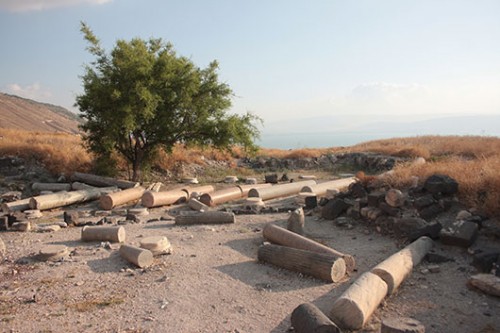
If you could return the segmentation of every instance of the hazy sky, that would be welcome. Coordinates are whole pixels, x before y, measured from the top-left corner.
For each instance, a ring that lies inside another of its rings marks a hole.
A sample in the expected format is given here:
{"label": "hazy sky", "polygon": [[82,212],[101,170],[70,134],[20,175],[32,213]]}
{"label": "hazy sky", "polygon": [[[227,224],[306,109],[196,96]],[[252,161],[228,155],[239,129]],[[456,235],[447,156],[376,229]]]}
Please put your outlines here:
{"label": "hazy sky", "polygon": [[159,37],[173,44],[178,53],[190,57],[198,66],[205,67],[213,58],[219,61],[221,78],[231,86],[236,96],[233,102],[233,112],[252,112],[260,116],[270,126],[284,119],[345,115],[353,115],[359,118],[388,117],[413,119],[446,115],[500,114],[500,0],[390,0],[298,1],[290,0],[252,1],[222,0],[212,1],[119,0],[0,0],[0,91],[72,108],[75,95],[82,93],[80,76],[83,72],[83,65],[93,59],[85,50],[86,44],[79,30],[81,21],[86,21],[109,51],[117,39]]}

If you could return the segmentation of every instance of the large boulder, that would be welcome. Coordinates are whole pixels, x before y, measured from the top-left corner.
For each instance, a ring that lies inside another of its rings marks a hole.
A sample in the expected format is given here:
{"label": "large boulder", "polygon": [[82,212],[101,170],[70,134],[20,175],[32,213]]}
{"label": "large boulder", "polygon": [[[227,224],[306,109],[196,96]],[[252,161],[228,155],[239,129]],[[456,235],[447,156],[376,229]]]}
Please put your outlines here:
{"label": "large boulder", "polygon": [[424,185],[424,189],[431,193],[436,194],[440,193],[447,195],[452,195],[458,192],[458,182],[452,178],[446,175],[436,174],[431,176],[425,181]]}
{"label": "large boulder", "polygon": [[339,216],[344,212],[350,207],[350,205],[340,198],[336,198],[329,201],[323,207],[321,212],[322,218],[326,219],[327,220],[333,220]]}

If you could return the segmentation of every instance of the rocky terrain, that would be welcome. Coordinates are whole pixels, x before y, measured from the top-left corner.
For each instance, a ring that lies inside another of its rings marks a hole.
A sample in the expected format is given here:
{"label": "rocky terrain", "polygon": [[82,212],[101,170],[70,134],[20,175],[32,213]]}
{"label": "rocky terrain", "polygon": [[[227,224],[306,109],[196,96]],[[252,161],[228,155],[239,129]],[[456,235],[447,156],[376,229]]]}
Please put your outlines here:
{"label": "rocky terrain", "polygon": [[[264,201],[264,206],[249,206],[245,199],[219,204],[209,210],[235,213],[234,223],[180,225],[175,217],[192,214],[192,208],[184,204],[144,209],[135,201],[104,211],[98,201],[38,211],[33,209],[5,214],[0,225],[5,230],[0,233],[5,249],[0,244],[3,260],[0,265],[0,331],[15,332],[294,332],[290,315],[299,304],[311,302],[328,316],[335,301],[364,273],[411,242],[423,236],[432,238],[433,248],[413,270],[396,292],[381,301],[360,332],[379,332],[384,321],[391,317],[416,319],[430,332],[500,332],[498,284],[488,289],[474,287],[471,278],[480,273],[493,277],[499,274],[500,233],[499,222],[476,210],[461,206],[455,197],[459,183],[448,177],[436,174],[421,185],[406,189],[387,188],[382,177],[364,177],[339,193],[332,191],[327,195],[311,196],[314,200],[296,194]],[[355,258],[356,269],[337,282],[327,282],[304,273],[288,270],[258,260],[258,250],[267,240],[262,233],[269,223],[287,228],[291,212],[299,207],[304,209],[303,236]],[[138,267],[120,255],[120,244],[112,241],[82,241],[83,226],[123,227],[126,234],[124,243],[135,246],[152,236],[165,236],[170,244],[169,251],[154,257],[151,265]],[[20,161],[11,162],[7,168],[12,174],[4,178],[2,191],[4,203],[38,193],[33,184],[40,172],[31,170]],[[390,169],[391,161],[350,155],[348,163],[370,163],[383,170]],[[292,162],[265,160],[243,162],[259,163],[270,170],[280,170],[283,165],[293,170]],[[315,178],[309,169],[286,175],[296,181]],[[55,245],[66,250],[51,257],[45,253]],[[227,183],[214,184],[217,190],[232,188],[241,183]],[[294,162],[297,169],[305,169],[309,162]],[[310,158],[311,166],[328,162]],[[167,184],[166,189],[180,188],[181,184]],[[275,177],[265,177],[278,180],[284,178],[278,171]],[[58,183],[63,184],[70,180],[61,178]],[[329,179],[316,179],[320,183]]]}

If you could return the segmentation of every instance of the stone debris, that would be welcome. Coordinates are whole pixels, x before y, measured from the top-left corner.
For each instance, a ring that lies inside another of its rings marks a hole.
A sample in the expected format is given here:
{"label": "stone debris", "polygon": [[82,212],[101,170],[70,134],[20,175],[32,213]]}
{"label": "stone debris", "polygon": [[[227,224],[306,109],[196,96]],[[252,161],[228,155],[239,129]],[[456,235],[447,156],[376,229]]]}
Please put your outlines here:
{"label": "stone debris", "polygon": [[487,294],[494,296],[500,297],[500,277],[496,276],[492,274],[478,274],[472,276],[468,281],[468,285],[475,288],[480,290]]}
{"label": "stone debris", "polygon": [[425,333],[425,326],[421,323],[413,318],[403,317],[390,317],[382,320],[380,332],[383,333]]}
{"label": "stone debris", "polygon": [[238,177],[236,176],[226,176],[224,180],[224,183],[235,183],[239,181]]}
{"label": "stone debris", "polygon": [[405,202],[405,196],[400,190],[396,189],[391,189],[386,193],[385,197],[385,201],[389,206],[398,208],[403,206]]}
{"label": "stone debris", "polygon": [[474,242],[477,236],[478,232],[478,225],[472,222],[464,221],[456,221],[448,227],[442,229],[440,233],[440,238],[442,243],[448,245],[464,247],[470,247]]}
{"label": "stone debris", "polygon": [[70,253],[70,251],[67,246],[61,245],[47,245],[42,248],[39,252],[38,258],[43,261],[58,261],[62,260],[67,257]]}
{"label": "stone debris", "polygon": [[16,222],[11,225],[11,230],[16,231],[24,232],[28,232],[32,230],[31,223],[28,221],[23,221],[19,222]]}

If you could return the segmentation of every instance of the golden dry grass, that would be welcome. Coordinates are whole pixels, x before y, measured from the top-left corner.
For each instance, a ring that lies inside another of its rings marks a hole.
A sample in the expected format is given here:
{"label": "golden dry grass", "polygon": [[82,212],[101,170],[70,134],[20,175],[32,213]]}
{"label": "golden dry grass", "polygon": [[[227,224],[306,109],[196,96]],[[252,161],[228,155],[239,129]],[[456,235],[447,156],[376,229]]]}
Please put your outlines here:
{"label": "golden dry grass", "polygon": [[[455,178],[460,184],[459,198],[468,206],[485,210],[488,214],[500,215],[500,137],[462,136],[423,136],[421,137],[398,138],[365,142],[351,147],[314,149],[279,150],[275,149],[259,149],[257,156],[281,158],[294,158],[317,157],[328,153],[351,152],[371,152],[404,157],[424,157],[428,162],[422,165],[414,165],[407,163],[396,166],[393,173],[387,180],[393,186],[405,186],[411,184],[411,176],[418,176],[421,182],[433,173],[443,173]],[[16,130],[0,129],[0,152],[2,156],[13,155],[40,162],[53,174],[90,170],[93,162],[92,155],[84,150],[80,136],[66,134],[29,132]],[[221,151],[211,148],[189,147],[177,144],[170,155],[161,151],[154,163],[155,167],[166,170],[175,170],[181,164],[197,163],[203,165],[206,159],[229,162],[229,166],[235,167],[234,157],[244,157],[245,153],[240,147],[229,151]],[[122,160],[119,165],[126,170],[126,163]]]}
{"label": "golden dry grass", "polygon": [[41,163],[46,169],[55,174],[62,173],[71,173],[75,171],[88,171],[92,164],[92,156],[83,148],[80,136],[76,135],[60,133],[34,132],[8,129],[0,129],[0,154],[3,156],[16,156]]}

